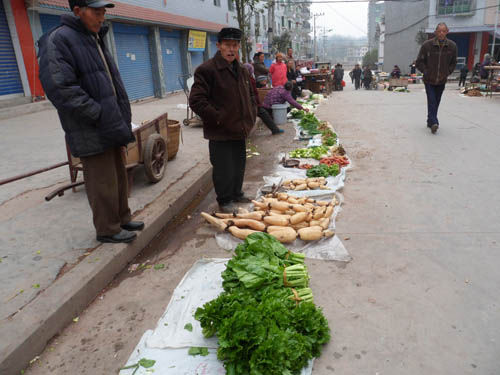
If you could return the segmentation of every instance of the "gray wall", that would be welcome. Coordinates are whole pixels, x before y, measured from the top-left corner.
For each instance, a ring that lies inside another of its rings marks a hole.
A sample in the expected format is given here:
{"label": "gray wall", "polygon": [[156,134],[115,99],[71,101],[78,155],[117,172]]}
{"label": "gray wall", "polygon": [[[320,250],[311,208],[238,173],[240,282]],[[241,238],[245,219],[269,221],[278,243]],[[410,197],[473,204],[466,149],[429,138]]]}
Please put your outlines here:
{"label": "gray wall", "polygon": [[418,31],[427,27],[429,21],[426,17],[429,13],[429,0],[425,0],[416,3],[406,2],[402,3],[392,2],[385,2],[385,26],[386,24],[385,37],[384,60],[383,70],[387,72],[391,72],[394,65],[399,65],[403,73],[409,73],[409,66],[417,57],[420,48],[415,39]]}

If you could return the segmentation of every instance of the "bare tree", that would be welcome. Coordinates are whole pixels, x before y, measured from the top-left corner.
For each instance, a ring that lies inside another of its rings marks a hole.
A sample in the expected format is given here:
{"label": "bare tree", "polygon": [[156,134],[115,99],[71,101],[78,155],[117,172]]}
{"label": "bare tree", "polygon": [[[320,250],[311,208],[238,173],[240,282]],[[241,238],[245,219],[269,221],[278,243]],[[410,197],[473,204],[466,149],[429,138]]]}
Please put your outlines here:
{"label": "bare tree", "polygon": [[256,5],[261,0],[232,0],[234,3],[236,11],[236,19],[238,23],[239,27],[243,34],[241,44],[242,53],[241,60],[243,62],[247,62],[249,53],[251,49],[249,44],[248,39],[250,35],[250,22],[251,18],[254,13]]}

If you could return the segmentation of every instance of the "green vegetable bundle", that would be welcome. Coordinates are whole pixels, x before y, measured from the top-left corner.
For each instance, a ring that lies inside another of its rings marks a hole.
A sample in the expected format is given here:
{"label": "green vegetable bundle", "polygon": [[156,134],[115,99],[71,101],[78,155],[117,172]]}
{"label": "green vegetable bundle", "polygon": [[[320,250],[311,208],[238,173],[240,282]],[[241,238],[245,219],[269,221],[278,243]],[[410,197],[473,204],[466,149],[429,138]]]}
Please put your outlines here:
{"label": "green vegetable bundle", "polygon": [[324,176],[322,177],[336,176],[340,173],[340,169],[338,164],[333,164],[329,166],[325,164],[319,164],[307,170],[306,175],[310,178]]}
{"label": "green vegetable bundle", "polygon": [[313,158],[317,160],[321,159],[324,155],[328,154],[329,150],[330,149],[326,146],[313,146],[315,147],[305,148],[299,148],[290,152],[289,153],[290,157],[295,158]]}
{"label": "green vegetable bundle", "polygon": [[[306,366],[309,360],[320,355],[322,346],[330,340],[330,332],[327,321],[321,310],[314,305],[311,289],[304,287],[295,289],[283,286],[304,278],[303,255],[291,253],[273,237],[263,233],[254,233],[236,248],[236,254],[223,273],[225,291],[216,298],[197,310],[194,316],[200,323],[206,337],[217,335],[219,343],[218,358],[223,361],[228,375],[290,375],[299,374],[302,368]],[[286,279],[278,274],[286,268]]]}
{"label": "green vegetable bundle", "polygon": [[305,113],[303,110],[299,110],[294,108],[291,112],[290,112],[293,119],[302,119],[304,117]]}
{"label": "green vegetable bundle", "polygon": [[322,131],[318,130],[318,126],[320,123],[313,113],[308,113],[304,115],[299,123],[299,126],[310,135],[320,134],[321,132]]}

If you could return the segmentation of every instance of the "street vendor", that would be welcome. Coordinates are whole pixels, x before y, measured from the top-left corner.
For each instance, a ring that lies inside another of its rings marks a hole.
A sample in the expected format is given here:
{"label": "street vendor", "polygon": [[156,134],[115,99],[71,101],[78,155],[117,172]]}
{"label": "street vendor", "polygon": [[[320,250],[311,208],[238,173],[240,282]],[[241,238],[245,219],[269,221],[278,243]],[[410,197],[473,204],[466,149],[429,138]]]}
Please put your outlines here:
{"label": "street vendor", "polygon": [[224,212],[234,212],[237,203],[246,203],[251,202],[244,194],[242,189],[246,162],[246,141],[255,123],[257,110],[255,94],[251,86],[249,72],[236,59],[240,44],[242,33],[241,29],[228,27],[220,30],[217,44],[218,51],[213,58],[206,61],[196,69],[189,99],[189,105],[203,120],[204,139],[208,139],[210,161],[213,167],[212,177],[219,209]]}
{"label": "street vendor", "polygon": [[131,109],[129,100],[114,59],[105,45],[104,38],[108,30],[108,26],[103,26],[106,10],[115,6],[111,2],[99,0],[69,0],[69,6],[73,13],[61,15],[61,25],[53,29],[39,40],[40,80],[47,96],[57,110],[71,154],[75,157],[79,157],[82,163],[86,192],[92,211],[98,241],[115,243],[130,242],[136,238],[134,231],[143,229],[145,223],[138,221],[131,221],[131,212],[128,205],[128,190],[124,151],[127,144],[135,141],[131,126]]}
{"label": "street vendor", "polygon": [[283,104],[287,102],[292,106],[300,110],[304,110],[305,112],[309,112],[309,109],[303,107],[292,98],[291,92],[293,88],[293,84],[291,82],[287,82],[284,86],[275,87],[267,94],[262,105],[263,108],[268,111],[272,117],[272,105],[277,104]]}

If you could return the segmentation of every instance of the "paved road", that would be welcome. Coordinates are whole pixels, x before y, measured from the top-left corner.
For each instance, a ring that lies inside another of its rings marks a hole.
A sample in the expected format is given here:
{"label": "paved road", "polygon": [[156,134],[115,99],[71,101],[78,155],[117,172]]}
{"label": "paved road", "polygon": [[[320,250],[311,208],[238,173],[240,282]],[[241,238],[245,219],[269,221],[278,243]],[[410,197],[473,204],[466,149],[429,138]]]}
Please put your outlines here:
{"label": "paved road", "polygon": [[[500,111],[498,99],[461,98],[451,85],[445,93],[440,114],[441,130],[434,136],[425,128],[425,94],[421,86],[413,86],[410,94],[378,91],[353,91],[349,83],[344,92],[336,93],[318,112],[318,117],[332,121],[354,164],[346,180],[344,208],[337,221],[337,231],[353,258],[349,264],[308,260],[316,302],[323,307],[331,326],[333,339],[315,365],[313,374],[395,374],[497,374],[500,347],[500,315],[498,293],[500,275],[497,270],[500,261],[499,200],[497,192],[500,157],[497,152],[500,132],[496,129]],[[193,263],[202,256],[219,257],[228,254],[217,247],[211,233],[196,216],[200,209],[214,208],[212,193],[181,226],[166,232],[137,262],[166,263],[167,269],[122,274],[80,318],[51,343],[46,351],[27,374],[108,374],[124,364],[143,332],[154,327],[167,305],[173,289]],[[278,151],[294,147],[289,134],[278,140],[263,135],[256,142],[264,155],[249,162],[249,192],[254,192],[261,176],[276,159],[272,156]]]}

